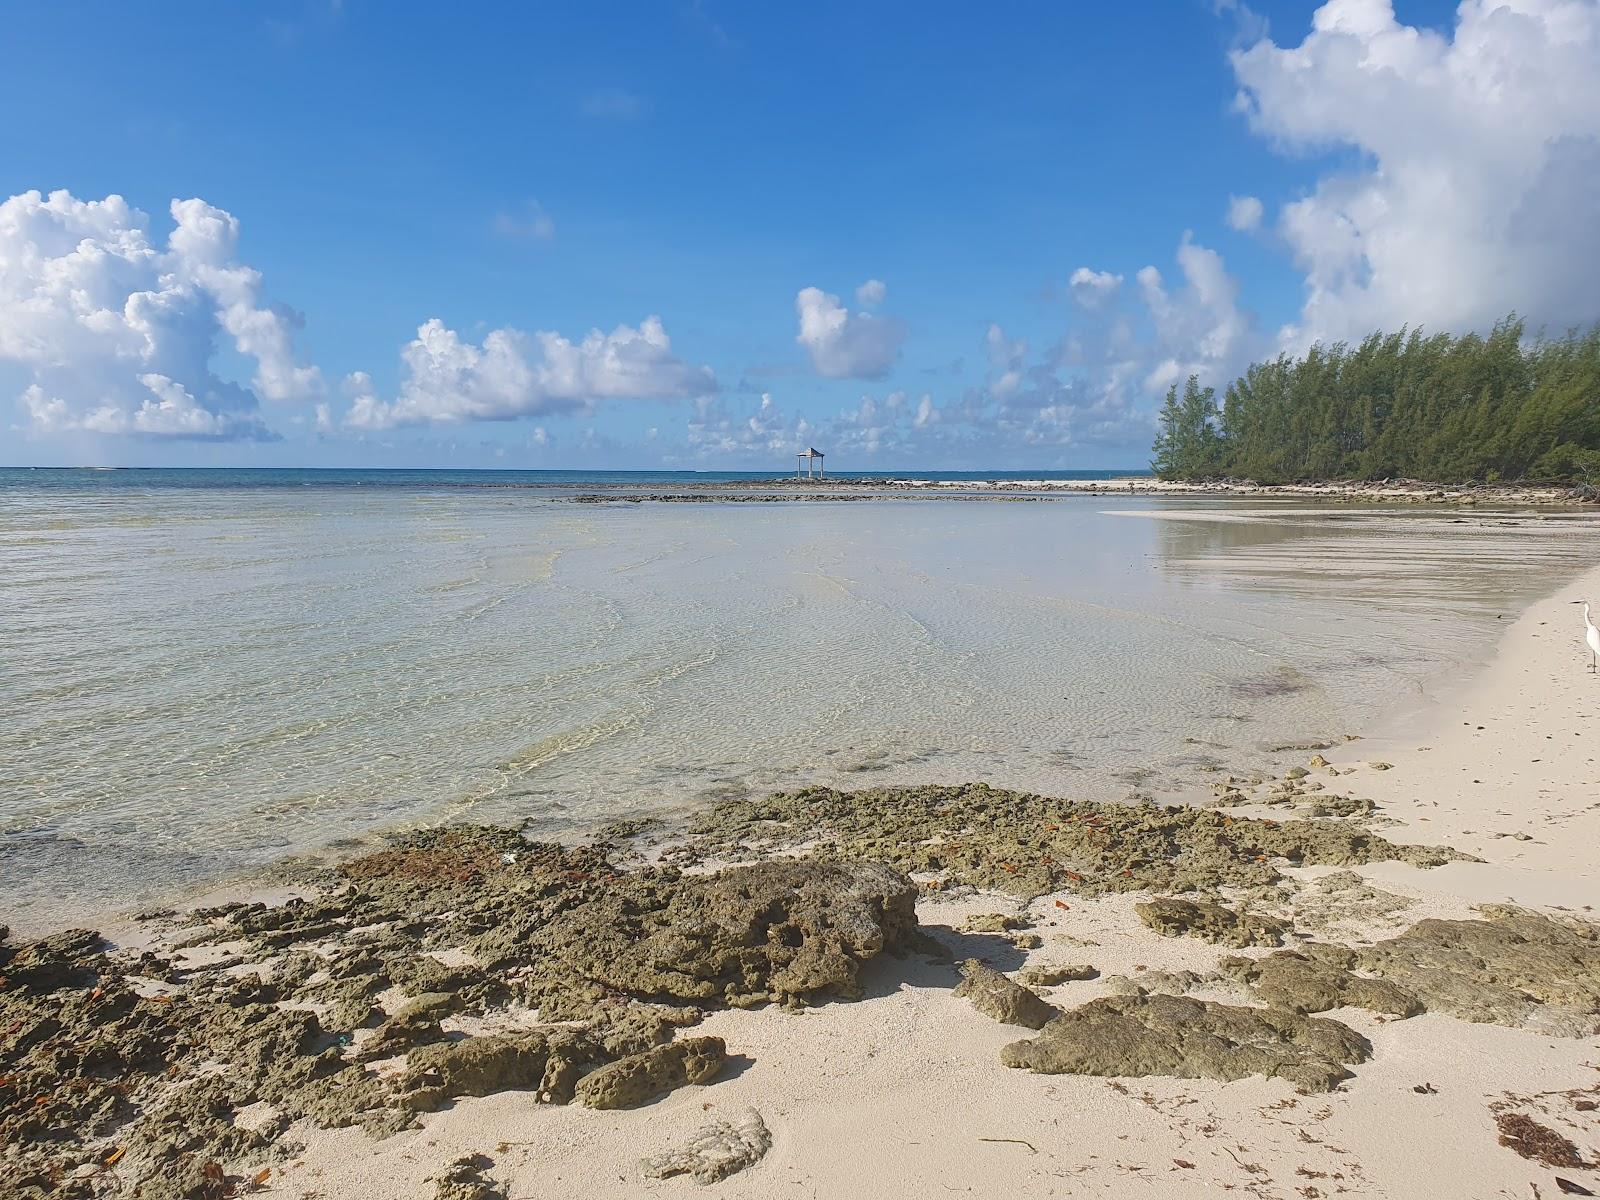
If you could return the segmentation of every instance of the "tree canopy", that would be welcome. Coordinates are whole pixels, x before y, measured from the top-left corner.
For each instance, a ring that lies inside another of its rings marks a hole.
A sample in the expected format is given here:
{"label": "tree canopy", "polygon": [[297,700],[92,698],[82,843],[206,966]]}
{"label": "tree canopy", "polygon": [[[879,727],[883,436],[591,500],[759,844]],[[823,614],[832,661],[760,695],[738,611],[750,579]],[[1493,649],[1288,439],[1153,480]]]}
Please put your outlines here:
{"label": "tree canopy", "polygon": [[1556,339],[1525,339],[1524,323],[1513,314],[1486,335],[1425,334],[1419,330],[1372,334],[1358,344],[1315,345],[1301,357],[1284,356],[1254,365],[1228,386],[1220,402],[1191,375],[1182,392],[1172,386],[1160,412],[1151,468],[1163,479],[1248,478],[1262,483],[1409,478],[1438,482],[1529,480],[1600,484],[1600,325]]}

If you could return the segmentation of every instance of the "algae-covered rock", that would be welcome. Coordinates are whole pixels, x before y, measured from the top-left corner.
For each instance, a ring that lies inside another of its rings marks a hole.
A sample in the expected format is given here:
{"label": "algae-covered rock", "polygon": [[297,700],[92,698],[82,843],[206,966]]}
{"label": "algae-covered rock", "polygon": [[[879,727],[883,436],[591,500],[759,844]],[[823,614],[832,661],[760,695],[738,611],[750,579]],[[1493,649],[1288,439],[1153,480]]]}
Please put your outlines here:
{"label": "algae-covered rock", "polygon": [[613,1109],[632,1107],[645,1103],[681,1086],[708,1082],[720,1072],[726,1060],[726,1047],[721,1037],[699,1036],[655,1047],[602,1066],[578,1081],[575,1099],[590,1108]]}
{"label": "algae-covered rock", "polygon": [[1296,811],[1307,817],[1316,818],[1331,818],[1368,817],[1376,812],[1377,806],[1369,798],[1335,795],[1309,799],[1296,806]]}
{"label": "algae-covered rock", "polygon": [[1135,909],[1143,923],[1158,933],[1168,937],[1191,935],[1207,941],[1236,947],[1263,946],[1281,946],[1286,927],[1283,922],[1265,916],[1237,911],[1211,901],[1193,901],[1170,897],[1157,897],[1149,901],[1136,904]]}
{"label": "algae-covered rock", "polygon": [[917,945],[916,886],[899,871],[881,864],[808,859],[771,861],[730,868],[709,876],[686,876],[571,908],[536,929],[521,929],[515,920],[483,936],[475,946],[521,941],[535,970],[545,974],[531,994],[548,1016],[577,1015],[583,1003],[609,992],[660,1000],[748,1006],[774,1001],[791,1003],[827,996],[857,997],[859,965],[885,950],[903,951]]}
{"label": "algae-covered rock", "polygon": [[435,1200],[503,1200],[504,1194],[491,1180],[485,1178],[483,1172],[494,1164],[484,1155],[470,1155],[458,1159],[451,1163],[436,1180]]}
{"label": "algae-covered rock", "polygon": [[[856,996],[860,965],[878,954],[922,947],[912,882],[891,866],[818,857],[754,864],[699,875],[646,865],[623,870],[600,845],[566,847],[528,842],[514,831],[467,827],[414,832],[341,865],[322,891],[279,904],[233,903],[195,911],[166,944],[134,955],[114,952],[94,933],[76,930],[16,946],[0,936],[0,1027],[20,1031],[0,1051],[0,1137],[6,1156],[1,1173],[52,1188],[115,1137],[124,1148],[117,1174],[148,1197],[182,1196],[198,1164],[252,1157],[271,1162],[282,1127],[295,1120],[389,1134],[456,1097],[523,1088],[543,1102],[568,1103],[586,1074],[597,1075],[584,1094],[601,1104],[707,1077],[725,1054],[720,1044],[691,1039],[672,1049],[671,1036],[708,1007]],[[504,1012],[516,1001],[536,1010],[542,1028],[449,1042],[442,1019]],[[238,1108],[268,1102],[278,1116],[249,1132],[233,1124]],[[169,984],[169,995],[139,995],[128,982],[133,973]],[[416,998],[385,1018],[376,1000],[397,987]],[[229,947],[211,962],[184,962],[177,954],[207,944]],[[377,1073],[365,1063],[404,1055],[397,1072]],[[370,1036],[351,1032],[382,1020]]]}
{"label": "algae-covered rock", "polygon": [[1334,953],[1317,956],[1293,951],[1280,951],[1259,959],[1234,957],[1223,959],[1218,966],[1225,975],[1249,987],[1252,994],[1265,1003],[1300,1013],[1316,1013],[1347,1005],[1407,1018],[1424,1010],[1416,995],[1388,980],[1363,978],[1346,969],[1357,959],[1354,953],[1341,948],[1317,947]]}
{"label": "algae-covered rock", "polygon": [[1230,1081],[1254,1075],[1282,1078],[1309,1092],[1329,1091],[1351,1075],[1346,1065],[1366,1061],[1371,1049],[1365,1038],[1339,1022],[1278,1010],[1230,1006],[1176,995],[1105,997],[1061,1014],[1031,1039],[1010,1044],[1000,1051],[1003,1064],[1042,1073],[1105,1076],[1169,1076]]}
{"label": "algae-covered rock", "polygon": [[973,958],[961,965],[963,980],[953,992],[956,996],[968,999],[980,1012],[1003,1023],[1038,1029],[1058,1014],[1058,1010],[1027,988]]}
{"label": "algae-covered rock", "polygon": [[580,1031],[531,1031],[507,1035],[488,1035],[421,1047],[410,1054],[401,1087],[401,1105],[413,1111],[429,1111],[458,1096],[480,1097],[508,1090],[534,1090],[542,1101],[557,1103],[569,1102],[580,1072],[586,1064],[603,1060],[602,1054]]}
{"label": "algae-covered rock", "polygon": [[615,1058],[638,1052],[671,1039],[675,1030],[696,1024],[703,1018],[703,1011],[689,1006],[667,1006],[631,1003],[604,1007],[586,1028],[586,1034],[597,1043],[606,1054]]}
{"label": "algae-covered rock", "polygon": [[1296,820],[1277,822],[1235,817],[1210,808],[1076,801],[974,785],[874,789],[851,793],[822,788],[723,802],[694,822],[697,841],[685,854],[702,857],[747,854],[770,847],[815,842],[831,852],[1028,899],[1067,889],[1091,895],[1142,890],[1176,892],[1271,884],[1282,878],[1275,864],[1347,866],[1390,859],[1427,867],[1466,857],[1448,849],[1399,845],[1344,822]]}
{"label": "algae-covered rock", "polygon": [[453,993],[425,993],[404,1005],[379,1025],[372,1037],[361,1044],[360,1057],[369,1060],[400,1054],[420,1045],[441,1041],[446,1037],[440,1021],[455,1012],[461,1001]]}
{"label": "algae-covered rock", "polygon": [[1119,996],[1143,996],[1153,994],[1184,995],[1196,989],[1205,981],[1198,973],[1188,970],[1169,971],[1161,970],[1148,970],[1132,975],[1114,974],[1105,978],[1102,982],[1108,993]]}
{"label": "algae-covered rock", "polygon": [[4,972],[8,987],[38,994],[46,993],[92,979],[100,951],[108,947],[98,932],[81,929],[70,929],[12,948],[4,945],[9,929],[0,938],[0,967]]}
{"label": "algae-covered rock", "polygon": [[1561,920],[1510,906],[1487,906],[1481,920],[1422,920],[1400,935],[1357,952],[1359,967],[1394,983],[1417,996],[1428,1011],[1446,1013],[1468,1021],[1534,1027],[1555,1035],[1581,1037],[1600,1029],[1600,926],[1577,920]]}
{"label": "algae-covered rock", "polygon": [[961,931],[971,933],[1001,933],[1025,928],[1027,921],[1014,915],[998,913],[987,913],[970,916],[961,924]]}
{"label": "algae-covered rock", "polygon": [[704,1126],[680,1149],[645,1160],[644,1173],[647,1177],[660,1179],[686,1174],[703,1184],[716,1183],[754,1164],[771,1148],[771,1136],[759,1113],[753,1108],[746,1108],[736,1121],[714,1121]]}
{"label": "algae-covered rock", "polygon": [[[914,911],[916,888],[902,873],[881,864],[821,858],[760,862],[696,876],[651,867],[622,873],[595,847],[567,849],[507,839],[500,830],[459,829],[446,839],[424,833],[344,866],[357,888],[322,904],[357,920],[433,917],[417,938],[426,949],[464,949],[475,962],[478,984],[467,989],[471,1008],[509,995],[537,1007],[548,1020],[584,1019],[601,1002],[620,995],[677,1003],[748,1006],[770,1002],[801,1003],[828,995],[854,997],[860,964],[883,951],[899,953],[921,944]],[[310,910],[302,919],[315,925],[331,914]]]}
{"label": "algae-covered rock", "polygon": [[1080,981],[1094,979],[1099,973],[1096,968],[1088,964],[1043,964],[1027,967],[1020,971],[1017,976],[1018,982],[1029,988],[1052,987],[1068,981]]}

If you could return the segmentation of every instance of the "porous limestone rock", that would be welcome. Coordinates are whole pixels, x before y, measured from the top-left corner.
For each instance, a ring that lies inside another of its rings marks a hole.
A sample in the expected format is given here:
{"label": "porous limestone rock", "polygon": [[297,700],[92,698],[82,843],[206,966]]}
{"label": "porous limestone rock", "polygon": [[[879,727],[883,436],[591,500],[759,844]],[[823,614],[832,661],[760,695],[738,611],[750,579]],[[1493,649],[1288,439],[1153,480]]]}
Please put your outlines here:
{"label": "porous limestone rock", "polygon": [[1065,890],[1091,895],[1145,890],[1167,893],[1274,884],[1282,878],[1278,864],[1350,866],[1389,859],[1428,867],[1469,857],[1448,849],[1395,844],[1347,822],[1298,820],[1270,821],[1231,816],[1216,809],[1179,805],[1101,803],[1071,800],[972,784],[876,789],[850,793],[822,788],[723,802],[694,820],[695,841],[680,851],[687,861],[760,852],[767,848],[811,841],[830,851],[1027,899]]}
{"label": "porous limestone rock", "polygon": [[1582,1037],[1600,1030],[1600,926],[1576,919],[1559,919],[1509,905],[1494,905],[1481,908],[1482,920],[1423,919],[1398,936],[1357,951],[1358,966],[1416,995],[1428,1011],[1446,1013],[1468,1021],[1535,1028],[1554,1035]]}
{"label": "porous limestone rock", "polygon": [[982,1013],[1002,1023],[1038,1029],[1058,1014],[1058,1010],[1027,988],[975,959],[968,959],[960,967],[963,979],[953,992],[957,996],[967,999]]}
{"label": "porous limestone rock", "polygon": [[970,916],[960,926],[962,932],[975,933],[1001,933],[1023,928],[1028,924],[1025,920],[1014,915],[998,913],[987,913]]}
{"label": "porous limestone rock", "polygon": [[482,1174],[493,1162],[483,1155],[471,1155],[454,1160],[436,1179],[435,1200],[502,1200],[504,1193]]}
{"label": "porous limestone rock", "polygon": [[1067,981],[1080,981],[1094,979],[1098,974],[1097,969],[1090,964],[1042,964],[1025,968],[1017,974],[1017,981],[1028,988],[1052,987]]}
{"label": "porous limestone rock", "polygon": [[1366,1061],[1372,1049],[1366,1039],[1339,1022],[1279,1010],[1238,1007],[1186,997],[1159,995],[1102,998],[1061,1014],[1031,1039],[1010,1044],[1000,1051],[1003,1064],[1042,1073],[1105,1076],[1169,1076],[1230,1081],[1254,1075],[1283,1078],[1306,1092],[1327,1092],[1351,1075],[1346,1065]]}
{"label": "porous limestone rock", "polygon": [[697,1036],[659,1046],[606,1064],[578,1081],[575,1099],[593,1109],[612,1109],[632,1107],[645,1103],[681,1086],[708,1082],[718,1074],[726,1061],[726,1047],[721,1037]]}
{"label": "porous limestone rock", "polygon": [[1208,900],[1189,900],[1172,897],[1156,897],[1149,901],[1137,903],[1135,909],[1143,923],[1158,933],[1168,937],[1191,935],[1207,941],[1241,948],[1252,946],[1279,946],[1287,929],[1284,923],[1270,917],[1238,911]]}
{"label": "porous limestone rock", "polygon": [[1228,957],[1219,962],[1219,971],[1247,987],[1254,996],[1268,1004],[1304,1014],[1321,1012],[1347,1005],[1400,1017],[1411,1017],[1424,1010],[1416,995],[1388,980],[1363,978],[1347,969],[1355,964],[1358,956],[1347,948],[1308,944],[1299,951],[1283,950],[1259,959]]}
{"label": "porous limestone rock", "polygon": [[703,1184],[716,1183],[756,1163],[771,1148],[771,1135],[760,1115],[754,1108],[746,1108],[735,1121],[716,1120],[702,1127],[685,1145],[674,1151],[645,1160],[644,1173],[647,1177],[661,1179],[686,1174]]}

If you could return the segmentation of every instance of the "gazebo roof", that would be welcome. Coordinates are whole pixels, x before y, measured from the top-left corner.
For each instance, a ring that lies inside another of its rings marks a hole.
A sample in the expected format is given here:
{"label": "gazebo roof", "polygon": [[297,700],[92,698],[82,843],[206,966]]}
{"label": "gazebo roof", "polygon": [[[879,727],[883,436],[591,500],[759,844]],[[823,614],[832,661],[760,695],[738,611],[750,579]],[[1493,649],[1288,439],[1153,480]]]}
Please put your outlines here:
{"label": "gazebo roof", "polygon": [[809,448],[798,453],[796,457],[805,457],[822,458],[826,456],[823,453],[813,448]]}

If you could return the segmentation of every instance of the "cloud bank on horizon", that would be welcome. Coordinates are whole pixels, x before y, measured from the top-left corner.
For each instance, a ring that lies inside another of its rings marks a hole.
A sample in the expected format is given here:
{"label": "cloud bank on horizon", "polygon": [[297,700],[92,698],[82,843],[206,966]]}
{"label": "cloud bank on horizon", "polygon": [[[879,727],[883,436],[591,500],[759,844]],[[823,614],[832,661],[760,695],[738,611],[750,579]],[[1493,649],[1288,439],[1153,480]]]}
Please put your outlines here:
{"label": "cloud bank on horizon", "polygon": [[[21,192],[0,204],[0,361],[23,378],[9,435],[76,446],[142,442],[265,442],[289,437],[365,445],[401,430],[456,430],[486,422],[539,421],[528,441],[551,446],[548,422],[646,403],[630,452],[670,465],[767,464],[812,441],[853,462],[1000,461],[1024,449],[1071,455],[1088,447],[1145,448],[1159,395],[1192,373],[1220,386],[1260,356],[1406,325],[1481,330],[1513,308],[1535,326],[1564,327],[1600,319],[1600,313],[1600,0],[1464,0],[1448,32],[1401,24],[1388,0],[1327,0],[1298,45],[1279,44],[1241,3],[1228,10],[1254,37],[1230,53],[1237,117],[1278,155],[1337,154],[1308,191],[1272,204],[1247,187],[1209,200],[1229,230],[1288,260],[1304,281],[1300,311],[1268,330],[1219,252],[1175,228],[1171,267],[1086,261],[1058,273],[1067,316],[1045,345],[1010,335],[988,311],[970,314],[981,335],[943,356],[982,363],[982,377],[958,385],[939,377],[944,363],[912,360],[914,321],[895,313],[906,292],[874,276],[848,288],[854,310],[820,280],[799,279],[787,316],[793,359],[779,364],[700,363],[693,336],[677,346],[659,314],[582,333],[506,328],[462,332],[429,313],[402,344],[389,395],[362,369],[332,385],[302,346],[307,318],[272,298],[266,272],[239,259],[240,221],[202,199],[172,200],[166,237],[154,234],[150,217],[117,195],[85,200],[65,190]],[[877,386],[824,413],[784,400],[785,375]],[[497,232],[533,243],[555,239],[555,221],[536,204],[525,218],[497,217]],[[590,118],[635,119],[646,107],[627,93],[611,90],[583,108]],[[749,313],[750,322],[784,322],[784,298],[775,295],[769,314]],[[764,387],[742,386],[760,365]]]}

